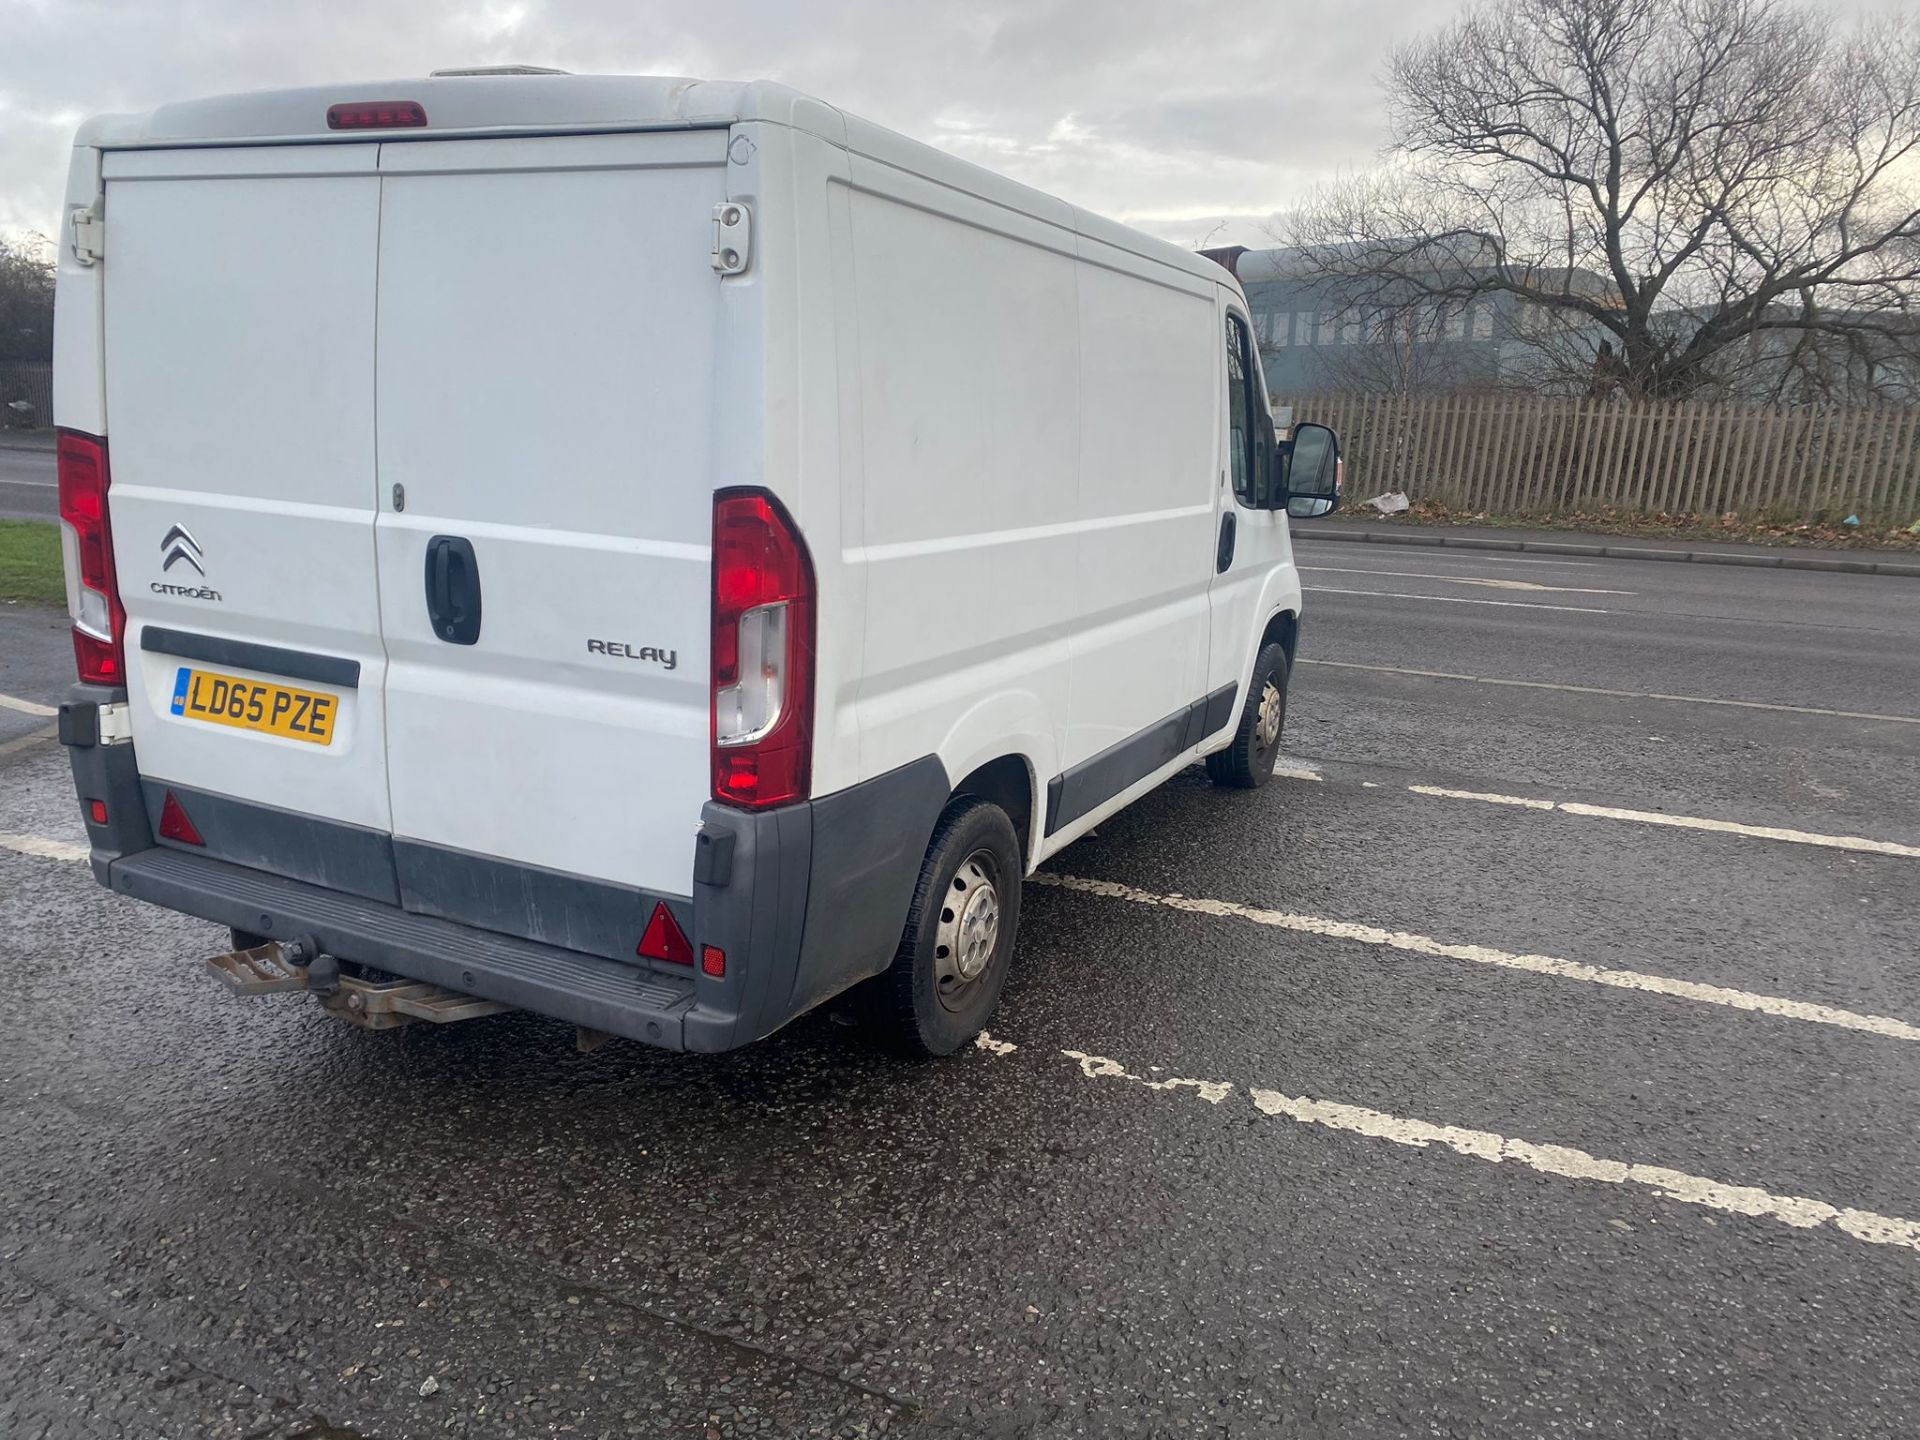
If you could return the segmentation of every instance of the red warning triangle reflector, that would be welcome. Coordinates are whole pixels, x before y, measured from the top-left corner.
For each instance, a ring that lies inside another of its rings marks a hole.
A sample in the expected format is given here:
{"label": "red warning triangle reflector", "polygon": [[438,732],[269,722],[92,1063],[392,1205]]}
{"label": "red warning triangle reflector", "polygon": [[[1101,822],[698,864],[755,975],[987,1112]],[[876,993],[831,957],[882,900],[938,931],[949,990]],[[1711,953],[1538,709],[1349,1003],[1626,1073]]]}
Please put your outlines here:
{"label": "red warning triangle reflector", "polygon": [[205,841],[170,789],[165,796],[159,826],[159,834],[162,838],[196,846],[204,847]]}
{"label": "red warning triangle reflector", "polygon": [[691,946],[665,902],[658,901],[637,948],[637,953],[642,957],[680,965],[693,966],[694,958]]}

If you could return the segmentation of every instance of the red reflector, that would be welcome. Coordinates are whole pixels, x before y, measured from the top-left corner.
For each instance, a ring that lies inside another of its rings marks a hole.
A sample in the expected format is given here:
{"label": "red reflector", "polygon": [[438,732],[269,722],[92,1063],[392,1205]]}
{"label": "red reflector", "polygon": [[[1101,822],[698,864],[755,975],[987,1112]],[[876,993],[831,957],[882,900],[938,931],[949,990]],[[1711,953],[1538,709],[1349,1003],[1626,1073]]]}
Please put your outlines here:
{"label": "red reflector", "polygon": [[89,815],[91,823],[98,825],[106,825],[109,821],[108,807],[104,801],[97,799],[89,800]]}
{"label": "red reflector", "polygon": [[165,795],[159,827],[159,835],[163,838],[195,846],[204,846],[205,841],[170,789]]}
{"label": "red reflector", "polygon": [[723,978],[726,971],[726,956],[724,951],[718,947],[705,944],[702,948],[701,968],[706,975],[717,978]]}
{"label": "red reflector", "polygon": [[637,954],[642,957],[690,967],[695,962],[691,946],[677,922],[664,902],[658,901],[637,948]]}
{"label": "red reflector", "polygon": [[327,110],[327,124],[330,129],[416,128],[429,124],[422,105],[408,101],[376,101],[332,105]]}

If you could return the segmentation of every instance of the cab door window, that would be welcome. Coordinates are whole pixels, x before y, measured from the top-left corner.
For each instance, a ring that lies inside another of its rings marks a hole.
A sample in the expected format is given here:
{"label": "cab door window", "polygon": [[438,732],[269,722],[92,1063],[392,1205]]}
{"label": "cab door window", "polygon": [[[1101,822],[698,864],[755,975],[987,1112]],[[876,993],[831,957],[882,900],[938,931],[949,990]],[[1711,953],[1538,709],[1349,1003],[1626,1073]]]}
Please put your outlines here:
{"label": "cab door window", "polygon": [[1228,396],[1229,470],[1235,495],[1242,504],[1257,507],[1264,503],[1268,465],[1261,420],[1263,412],[1255,393],[1257,372],[1247,326],[1241,316],[1229,313],[1226,323]]}

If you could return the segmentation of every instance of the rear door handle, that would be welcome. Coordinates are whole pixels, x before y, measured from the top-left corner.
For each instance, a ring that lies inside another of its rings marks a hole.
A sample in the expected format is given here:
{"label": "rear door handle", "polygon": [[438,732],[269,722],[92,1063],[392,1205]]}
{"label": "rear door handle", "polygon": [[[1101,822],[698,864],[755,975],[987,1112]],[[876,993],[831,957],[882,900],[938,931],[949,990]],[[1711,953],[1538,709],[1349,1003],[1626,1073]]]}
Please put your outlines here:
{"label": "rear door handle", "polygon": [[1235,512],[1229,510],[1223,514],[1219,535],[1216,559],[1216,573],[1224,573],[1230,568],[1234,554],[1237,524]]}
{"label": "rear door handle", "polygon": [[470,540],[460,536],[435,535],[428,543],[425,556],[425,596],[430,619],[438,639],[452,644],[471,645],[477,641],[482,617],[480,580],[476,557]]}

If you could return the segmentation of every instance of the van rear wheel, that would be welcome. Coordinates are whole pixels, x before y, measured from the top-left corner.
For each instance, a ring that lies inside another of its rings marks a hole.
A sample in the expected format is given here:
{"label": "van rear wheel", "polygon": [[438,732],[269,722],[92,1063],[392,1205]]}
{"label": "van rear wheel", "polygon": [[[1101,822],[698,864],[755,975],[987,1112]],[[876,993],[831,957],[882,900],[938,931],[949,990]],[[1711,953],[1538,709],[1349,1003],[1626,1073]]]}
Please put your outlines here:
{"label": "van rear wheel", "polygon": [[1252,683],[1240,721],[1227,748],[1206,758],[1207,775],[1218,786],[1250,789],[1262,787],[1271,779],[1285,719],[1289,667],[1284,646],[1272,642],[1261,649],[1255,663]]}
{"label": "van rear wheel", "polygon": [[889,1047],[914,1057],[952,1054],[975,1038],[996,1009],[1009,967],[1019,918],[1023,864],[1018,838],[1005,811],[985,800],[964,796],[951,803],[936,826],[910,905],[899,949],[890,968],[865,986],[862,998],[866,1025]]}

